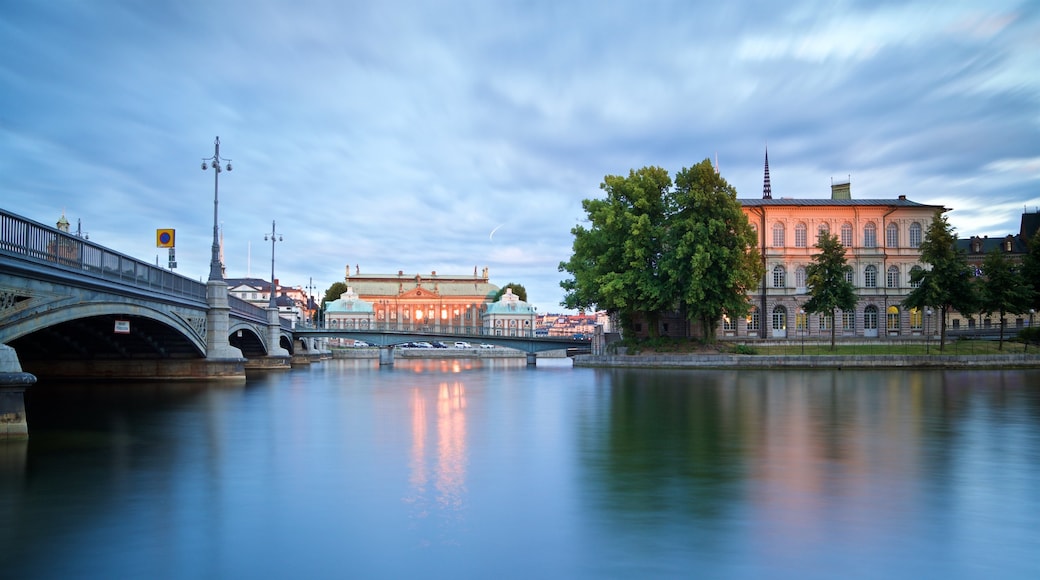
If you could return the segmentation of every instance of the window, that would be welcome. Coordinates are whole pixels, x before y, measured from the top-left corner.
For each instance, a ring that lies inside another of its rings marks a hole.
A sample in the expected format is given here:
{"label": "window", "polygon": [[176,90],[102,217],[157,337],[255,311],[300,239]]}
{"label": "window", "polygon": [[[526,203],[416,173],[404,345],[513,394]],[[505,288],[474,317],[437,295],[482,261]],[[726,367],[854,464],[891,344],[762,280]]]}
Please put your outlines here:
{"label": "window", "polygon": [[922,239],[922,228],[921,223],[915,222],[910,225],[909,232],[909,244],[911,248],[916,248],[920,247]]}
{"label": "window", "polygon": [[865,287],[870,288],[877,288],[877,268],[873,265],[868,265],[865,269],[865,283]]}
{"label": "window", "polygon": [[803,311],[804,310],[799,310],[796,315],[796,330],[800,332],[804,332],[808,327],[808,314]]}
{"label": "window", "polygon": [[852,235],[853,229],[850,223],[846,222],[841,226],[840,231],[840,240],[842,245],[846,247],[852,247]]}
{"label": "window", "polygon": [[877,330],[878,320],[878,312],[876,306],[870,305],[864,309],[864,330]]}
{"label": "window", "polygon": [[800,223],[796,225],[795,234],[795,246],[801,248],[807,247],[807,228],[804,223]]}
{"label": "window", "polygon": [[899,233],[897,224],[891,222],[886,228],[886,247],[891,248],[898,248]]}
{"label": "window", "polygon": [[887,307],[886,327],[889,332],[898,333],[900,326],[900,311],[895,305]]}
{"label": "window", "polygon": [[772,328],[775,330],[786,330],[786,309],[781,306],[776,306],[772,313]]}
{"label": "window", "polygon": [[853,284],[854,284],[854,269],[852,268],[848,268],[845,273],[845,278],[848,283]]}
{"label": "window", "polygon": [[827,314],[822,314],[818,316],[819,324],[819,331],[829,331],[831,327],[831,315]]}
{"label": "window", "polygon": [[785,271],[783,266],[778,265],[774,267],[772,272],[773,282],[773,288],[784,288],[786,283],[785,276]]}
{"label": "window", "polygon": [[897,266],[890,266],[887,271],[886,276],[886,286],[889,288],[898,288],[900,275],[899,274],[899,270]]}
{"label": "window", "polygon": [[784,247],[785,235],[785,229],[783,224],[778,222],[773,225],[773,247]]}
{"label": "window", "polygon": [[910,328],[913,330],[921,330],[923,326],[922,322],[923,318],[921,310],[916,308],[910,309]]}
{"label": "window", "polygon": [[826,234],[829,234],[829,224],[825,223],[821,223],[818,227],[817,237],[817,241]]}
{"label": "window", "polygon": [[736,331],[736,324],[735,320],[731,318],[728,314],[723,314],[723,330],[728,331]]}
{"label": "window", "polygon": [[855,326],[856,322],[855,311],[842,311],[842,329],[844,332],[848,332],[855,333]]}
{"label": "window", "polygon": [[923,271],[921,267],[916,265],[911,268],[910,273],[910,287],[915,288],[919,288],[921,285],[921,280],[918,276],[921,275],[916,273]]}
{"label": "window", "polygon": [[749,332],[754,331],[758,331],[760,323],[760,315],[757,307],[752,307],[749,312],[746,318],[747,329]]}
{"label": "window", "polygon": [[795,273],[796,279],[795,285],[797,288],[804,289],[806,285],[806,268],[803,266],[798,266]]}
{"label": "window", "polygon": [[864,228],[864,236],[863,245],[867,248],[875,248],[877,245],[877,236],[876,225],[873,223],[868,223]]}

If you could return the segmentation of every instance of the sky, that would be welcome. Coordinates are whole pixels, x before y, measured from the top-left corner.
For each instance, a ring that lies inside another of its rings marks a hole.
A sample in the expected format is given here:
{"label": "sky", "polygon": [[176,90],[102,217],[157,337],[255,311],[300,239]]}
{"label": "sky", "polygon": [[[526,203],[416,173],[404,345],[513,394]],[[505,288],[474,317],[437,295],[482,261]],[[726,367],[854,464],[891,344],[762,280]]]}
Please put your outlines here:
{"label": "sky", "polygon": [[227,277],[271,277],[271,224],[282,240],[273,245],[275,276],[284,285],[308,288],[319,296],[346,272],[468,275],[488,267],[492,284],[520,283],[539,312],[565,312],[558,265],[571,257],[574,226],[586,223],[581,200],[602,197],[603,178],[651,165],[675,172],[710,158],[741,198],[761,198],[767,146],[773,197],[829,198],[831,180],[851,179],[853,199],[907,199],[951,208],[948,217],[959,236],[1017,234],[1022,213],[1040,207],[1040,1],[936,1],[580,1],[266,0],[38,1],[0,0],[0,208],[51,226],[63,215],[91,240],[136,258],[166,265],[168,250],[156,248],[156,229],[176,229],[177,273],[206,281],[213,239],[214,171],[199,168],[220,137],[220,156],[231,160],[233,171],[219,174],[218,208]]}

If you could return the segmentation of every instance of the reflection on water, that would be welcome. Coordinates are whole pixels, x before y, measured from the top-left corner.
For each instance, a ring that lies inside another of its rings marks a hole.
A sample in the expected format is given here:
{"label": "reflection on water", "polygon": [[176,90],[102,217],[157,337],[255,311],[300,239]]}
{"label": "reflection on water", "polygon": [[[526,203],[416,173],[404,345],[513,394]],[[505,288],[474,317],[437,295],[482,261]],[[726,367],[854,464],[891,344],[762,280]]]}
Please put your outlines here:
{"label": "reflection on water", "polygon": [[919,372],[911,371],[671,371],[575,369],[553,360],[530,370],[523,361],[416,360],[387,369],[366,361],[339,361],[251,378],[247,384],[34,386],[29,403],[31,440],[0,448],[0,567],[8,577],[239,577],[390,578],[415,576],[616,578],[620,577],[833,578],[1040,578],[1040,379],[1038,371]]}

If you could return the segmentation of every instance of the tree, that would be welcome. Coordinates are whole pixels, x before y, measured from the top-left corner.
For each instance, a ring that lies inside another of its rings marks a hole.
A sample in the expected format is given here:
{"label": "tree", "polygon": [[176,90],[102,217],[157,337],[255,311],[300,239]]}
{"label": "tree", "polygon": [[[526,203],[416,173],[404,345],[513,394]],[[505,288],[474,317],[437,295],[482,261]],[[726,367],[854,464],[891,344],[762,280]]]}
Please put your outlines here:
{"label": "tree", "polygon": [[517,283],[508,283],[498,291],[493,298],[493,301],[497,302],[505,293],[507,289],[511,289],[513,294],[519,297],[520,300],[526,302],[527,300],[527,293],[525,287]]}
{"label": "tree", "polygon": [[714,342],[716,329],[723,316],[745,317],[751,307],[747,297],[748,290],[757,285],[764,273],[757,245],[757,235],[751,227],[736,197],[737,191],[717,173],[709,160],[705,160],[689,168],[684,168],[675,175],[675,188],[670,197],[670,208],[666,231],[666,252],[663,264],[664,295],[668,304],[677,305],[690,321],[697,321],[706,342]]}
{"label": "tree", "polygon": [[1040,311],[1040,229],[1034,235],[1032,239],[1027,241],[1027,253],[1023,258],[1021,269],[1023,279],[1032,287],[1032,294],[1030,300],[1029,307],[1036,311]]}
{"label": "tree", "polygon": [[912,285],[916,285],[903,302],[904,307],[922,309],[932,307],[938,311],[940,318],[940,353],[944,348],[945,342],[947,313],[951,310],[957,310],[961,312],[971,312],[975,309],[977,302],[971,281],[970,270],[963,252],[956,247],[957,236],[940,210],[935,215],[920,246],[922,262],[929,264],[932,268],[912,270],[910,279]]}
{"label": "tree", "polygon": [[1000,248],[995,248],[985,256],[983,264],[983,274],[979,290],[980,305],[983,312],[998,312],[1000,317],[999,351],[1003,346],[1006,314],[1019,314],[1028,311],[1033,294],[1033,287],[1025,281],[1021,273],[1011,262]]}
{"label": "tree", "polygon": [[648,322],[651,335],[656,335],[658,314],[668,304],[660,279],[660,263],[663,252],[663,236],[665,224],[665,197],[672,181],[664,169],[656,166],[630,171],[628,177],[606,176],[600,187],[608,194],[605,199],[583,200],[582,205],[591,227],[576,226],[572,230],[574,238],[572,259],[560,263],[559,270],[568,272],[574,277],[560,282],[565,294],[563,306],[585,310],[603,309],[621,315],[622,325],[627,328],[633,315],[642,315]]}
{"label": "tree", "polygon": [[845,249],[836,235],[824,232],[819,237],[815,247],[820,251],[812,257],[812,263],[806,267],[806,285],[810,298],[804,305],[805,311],[811,313],[822,313],[831,316],[831,351],[835,348],[836,326],[834,316],[836,310],[849,311],[854,309],[857,302],[854,285],[848,280],[847,274],[853,269],[847,263],[845,256]]}

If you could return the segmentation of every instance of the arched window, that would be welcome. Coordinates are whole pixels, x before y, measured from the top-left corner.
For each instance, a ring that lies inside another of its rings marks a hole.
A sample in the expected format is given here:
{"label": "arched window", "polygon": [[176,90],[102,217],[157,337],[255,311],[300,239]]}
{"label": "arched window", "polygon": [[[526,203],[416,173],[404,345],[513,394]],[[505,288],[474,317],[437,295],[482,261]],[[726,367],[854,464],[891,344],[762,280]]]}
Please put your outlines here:
{"label": "arched window", "polygon": [[920,275],[916,273],[923,271],[922,268],[916,265],[911,268],[910,273],[910,287],[915,288],[919,288],[921,285],[921,279],[916,277]]}
{"label": "arched window", "polygon": [[786,280],[785,271],[784,267],[780,265],[776,265],[773,269],[772,273],[773,283],[773,288],[782,288],[786,287]]}
{"label": "arched window", "polygon": [[806,268],[803,266],[797,266],[795,274],[796,279],[795,286],[800,289],[804,289],[806,286]]}
{"label": "arched window", "polygon": [[783,224],[779,222],[775,222],[772,229],[773,235],[773,242],[771,246],[781,248],[779,247],[784,247],[785,237],[785,229]]}
{"label": "arched window", "polygon": [[910,225],[909,232],[909,244],[911,248],[916,248],[920,247],[922,240],[922,228],[921,223],[915,222]]}
{"label": "arched window", "polygon": [[913,308],[909,311],[910,317],[910,328],[913,330],[921,330],[923,326],[922,322],[923,320],[922,311],[917,308]]}
{"label": "arched window", "polygon": [[876,331],[878,327],[878,311],[875,305],[868,305],[864,310],[864,330]]}
{"label": "arched window", "polygon": [[853,229],[851,223],[846,222],[841,225],[840,232],[841,244],[846,247],[851,247],[853,243],[852,239],[853,237]]}
{"label": "arched window", "polygon": [[826,234],[829,234],[829,224],[825,222],[820,224],[819,223],[817,234],[817,243],[821,237]]}
{"label": "arched window", "polygon": [[892,305],[887,308],[886,325],[887,330],[891,333],[898,333],[900,328],[900,312],[898,307]]}
{"label": "arched window", "polygon": [[898,248],[899,240],[899,230],[897,224],[891,222],[886,228],[886,247],[891,248]]}
{"label": "arched window", "polygon": [[886,275],[886,286],[889,288],[899,288],[899,281],[900,276],[898,267],[893,265],[888,268]]}
{"label": "arched window", "polygon": [[795,234],[795,246],[801,248],[807,247],[807,228],[805,223],[800,223],[796,225]]}
{"label": "arched window", "polygon": [[866,224],[864,227],[864,235],[863,246],[867,248],[875,248],[877,245],[877,229],[875,224],[872,222]]}
{"label": "arched window", "polygon": [[772,326],[773,330],[786,330],[786,309],[782,306],[776,306],[772,312]]}
{"label": "arched window", "polygon": [[735,319],[731,318],[728,313],[724,313],[722,318],[723,326],[723,331],[736,331],[736,323]]}
{"label": "arched window", "polygon": [[845,273],[845,277],[846,281],[850,284],[854,284],[855,283],[854,276],[854,268],[848,268]]}
{"label": "arched window", "polygon": [[869,265],[865,267],[864,276],[865,281],[864,286],[867,288],[877,288],[877,268],[873,265]]}

